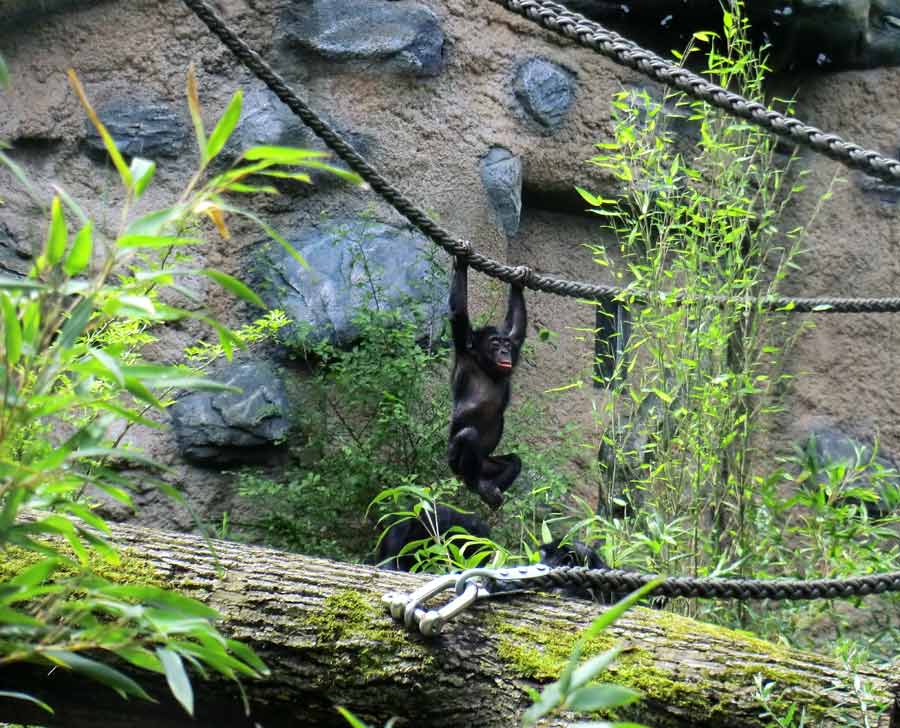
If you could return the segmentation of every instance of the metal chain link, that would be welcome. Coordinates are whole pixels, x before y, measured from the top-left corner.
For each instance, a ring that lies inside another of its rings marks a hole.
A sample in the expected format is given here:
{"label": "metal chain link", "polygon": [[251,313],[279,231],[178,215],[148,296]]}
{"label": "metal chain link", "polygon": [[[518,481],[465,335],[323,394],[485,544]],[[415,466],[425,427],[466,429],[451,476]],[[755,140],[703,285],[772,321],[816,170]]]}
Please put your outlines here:
{"label": "metal chain link", "polygon": [[[205,0],[182,0],[238,59],[326,143],[328,147],[415,227],[450,254],[462,259],[475,269],[491,277],[530,289],[563,296],[602,301],[647,300],[654,296],[665,297],[662,293],[652,294],[637,292],[615,286],[567,280],[538,274],[526,266],[509,266],[473,251],[470,243],[453,236],[391,184],[373,167],[336,131],[307,105],[268,64],[225,23]],[[806,313],[877,313],[900,312],[900,297],[880,298],[793,298],[778,296],[738,299],[721,296],[709,296],[702,299],[720,305],[750,302],[762,309]],[[555,23],[561,28],[572,28],[572,18],[582,18],[557,5],[530,0],[492,0],[521,13],[537,13],[540,19],[526,15],[537,22]],[[668,296],[675,305],[699,300],[685,296]],[[591,24],[590,33],[599,33],[597,24]],[[631,48],[640,50],[637,46],[623,40]],[[832,134],[825,137],[837,139]]]}

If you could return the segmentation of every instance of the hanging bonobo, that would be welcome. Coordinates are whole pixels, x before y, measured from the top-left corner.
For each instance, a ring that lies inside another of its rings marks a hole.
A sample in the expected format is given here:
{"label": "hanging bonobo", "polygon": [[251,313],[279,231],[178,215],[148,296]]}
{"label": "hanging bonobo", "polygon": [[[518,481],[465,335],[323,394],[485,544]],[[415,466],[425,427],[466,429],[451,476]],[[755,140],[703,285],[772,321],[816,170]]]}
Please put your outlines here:
{"label": "hanging bonobo", "polygon": [[467,264],[457,258],[449,302],[450,317],[455,350],[455,359],[452,377],[453,408],[451,418],[448,456],[451,469],[469,488],[477,492],[490,507],[496,509],[501,505],[504,492],[511,486],[521,470],[521,459],[514,454],[498,456],[492,455],[502,436],[504,424],[504,414],[510,398],[510,379],[526,336],[527,318],[523,289],[511,284],[505,323],[499,328],[487,326],[473,330],[468,316],[467,295]]}

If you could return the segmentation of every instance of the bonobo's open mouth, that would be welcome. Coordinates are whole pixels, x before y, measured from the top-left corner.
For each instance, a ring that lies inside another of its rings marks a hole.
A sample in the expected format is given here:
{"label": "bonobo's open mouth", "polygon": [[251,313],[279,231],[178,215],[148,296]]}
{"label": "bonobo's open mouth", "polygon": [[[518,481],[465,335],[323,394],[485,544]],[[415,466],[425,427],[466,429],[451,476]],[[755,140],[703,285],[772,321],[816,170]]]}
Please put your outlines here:
{"label": "bonobo's open mouth", "polygon": [[512,363],[508,361],[500,361],[497,366],[503,369],[511,369],[512,367]]}

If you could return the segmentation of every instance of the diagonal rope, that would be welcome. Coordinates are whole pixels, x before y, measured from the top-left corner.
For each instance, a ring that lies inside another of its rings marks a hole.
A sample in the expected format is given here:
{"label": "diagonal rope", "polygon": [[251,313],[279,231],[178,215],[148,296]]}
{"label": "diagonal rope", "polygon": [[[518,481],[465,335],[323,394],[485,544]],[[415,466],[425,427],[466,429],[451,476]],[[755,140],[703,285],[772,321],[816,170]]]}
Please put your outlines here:
{"label": "diagonal rope", "polygon": [[778,136],[834,159],[853,169],[858,169],[891,184],[900,184],[900,161],[844,140],[838,135],[826,132],[729,91],[688,70],[649,51],[601,25],[551,0],[489,0],[606,57],[621,65],[632,68],[651,78],[719,108],[736,117],[745,119]]}
{"label": "diagonal rope", "polygon": [[[316,113],[305,102],[265,60],[233,31],[205,0],[182,0],[185,4],[234,55],[311,129],[323,140],[330,149],[415,227],[450,254],[464,260],[469,266],[493,278],[534,290],[589,300],[604,301],[640,299],[646,300],[654,295],[666,300],[666,293],[647,294],[609,285],[573,281],[537,274],[528,266],[509,266],[474,251],[468,241],[457,238],[433,220],[367,162],[345,139]],[[877,298],[792,298],[772,295],[758,298],[734,298],[723,296],[708,296],[701,299],[722,305],[746,301],[766,310],[781,310],[800,313],[877,313],[900,312],[900,297]],[[491,0],[531,12],[537,10],[546,13],[540,16],[549,22],[548,7],[552,4],[529,0]],[[670,297],[674,303],[689,303],[700,299],[684,296]],[[571,16],[582,18],[570,13],[561,17],[560,24]]]}

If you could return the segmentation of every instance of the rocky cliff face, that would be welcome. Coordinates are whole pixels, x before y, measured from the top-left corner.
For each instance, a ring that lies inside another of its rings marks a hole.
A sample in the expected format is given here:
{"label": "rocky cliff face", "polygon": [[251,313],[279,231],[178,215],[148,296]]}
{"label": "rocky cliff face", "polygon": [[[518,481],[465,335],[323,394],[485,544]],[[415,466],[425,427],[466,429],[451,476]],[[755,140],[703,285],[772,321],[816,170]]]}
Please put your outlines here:
{"label": "rocky cliff face", "polygon": [[[558,38],[490,3],[453,0],[224,0],[218,3],[225,16],[305,97],[411,197],[486,255],[562,277],[609,283],[582,243],[604,241],[595,218],[582,214],[575,184],[612,195],[613,181],[585,163],[595,144],[610,139],[610,99],[621,89],[652,87],[637,74]],[[237,87],[246,91],[245,116],[227,153],[258,143],[319,146],[313,136],[261,87],[177,0],[135,0],[131,2],[63,3],[51,13],[23,12],[0,26],[0,47],[12,71],[13,88],[0,97],[0,138],[15,145],[10,155],[28,169],[40,190],[63,186],[111,233],[115,223],[107,212],[118,202],[117,180],[66,83],[65,69],[74,67],[125,153],[157,159],[159,184],[144,205],[161,206],[177,192],[196,162],[183,93],[186,68],[195,64],[208,124],[213,122]],[[260,205],[260,214],[319,263],[316,281],[301,280],[269,255],[258,233],[247,230],[203,250],[207,264],[245,278],[262,271],[271,278],[263,293],[335,340],[352,338],[347,306],[360,304],[346,293],[354,275],[352,245],[364,246],[383,263],[384,287],[440,304],[447,282],[416,274],[416,254],[426,246],[377,196],[322,177],[315,188],[284,184],[283,195]],[[900,315],[819,317],[815,329],[803,335],[789,367],[799,376],[775,444],[784,444],[815,430],[867,441],[879,433],[884,457],[900,450],[900,385],[894,375]],[[297,375],[277,361],[260,370],[222,370],[223,379],[266,380],[266,393],[218,402],[201,398],[179,402],[175,432],[135,431],[134,441],[174,467],[175,476],[208,516],[231,507],[230,475],[220,473],[224,464],[272,451],[287,435],[288,385]],[[900,190],[853,172],[841,172],[846,179],[817,220],[795,294],[892,295],[897,289]],[[782,76],[773,86],[798,98],[798,115],[812,123],[889,154],[899,152],[900,69],[878,68],[835,73]],[[531,325],[560,332],[553,345],[536,343],[534,355],[517,374],[516,398],[590,377],[595,343],[578,331],[594,327],[594,309],[574,300],[527,293]],[[33,245],[43,240],[45,220],[5,170],[0,170],[0,266],[22,273]],[[572,418],[592,428],[591,400],[603,395],[589,387],[558,393],[544,427],[549,441]],[[789,214],[805,220],[834,170],[834,163],[807,153],[812,182]],[[161,331],[152,355],[173,360],[200,330],[188,324]],[[499,311],[506,293],[498,283],[475,275],[471,294],[481,311]],[[231,324],[241,324],[248,315],[232,301],[201,288],[210,308]],[[162,504],[144,511],[143,519],[189,527],[189,519]],[[333,244],[335,226],[352,231]]]}

